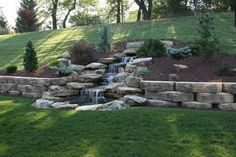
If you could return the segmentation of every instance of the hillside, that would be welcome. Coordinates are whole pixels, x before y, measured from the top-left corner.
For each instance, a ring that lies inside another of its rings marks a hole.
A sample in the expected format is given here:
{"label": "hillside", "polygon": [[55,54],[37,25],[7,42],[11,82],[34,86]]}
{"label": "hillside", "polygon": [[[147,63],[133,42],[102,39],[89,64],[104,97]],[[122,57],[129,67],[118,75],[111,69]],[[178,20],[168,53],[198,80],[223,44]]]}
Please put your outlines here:
{"label": "hillside", "polygon": [[[9,65],[14,64],[20,65],[22,61],[22,56],[24,53],[24,49],[25,45],[28,40],[32,40],[35,45],[36,50],[38,54],[40,64],[46,63],[55,58],[57,58],[64,53],[68,52],[69,47],[73,41],[85,38],[93,42],[98,42],[99,38],[99,30],[100,26],[91,26],[89,27],[82,27],[74,28],[52,31],[38,32],[18,34],[12,35],[4,35],[0,36],[0,56],[1,60],[0,65],[0,69],[2,69]],[[197,17],[178,17],[180,18],[175,18],[163,20],[123,24],[113,24],[109,25],[110,29],[112,32],[112,42],[127,41],[134,40],[151,38],[170,39],[175,39],[182,42],[187,42],[191,41],[195,38],[197,33],[196,29],[197,21]],[[216,30],[221,42],[221,51],[225,53],[232,54],[236,54],[236,30],[233,26],[233,13],[219,13],[214,15],[215,18]]]}

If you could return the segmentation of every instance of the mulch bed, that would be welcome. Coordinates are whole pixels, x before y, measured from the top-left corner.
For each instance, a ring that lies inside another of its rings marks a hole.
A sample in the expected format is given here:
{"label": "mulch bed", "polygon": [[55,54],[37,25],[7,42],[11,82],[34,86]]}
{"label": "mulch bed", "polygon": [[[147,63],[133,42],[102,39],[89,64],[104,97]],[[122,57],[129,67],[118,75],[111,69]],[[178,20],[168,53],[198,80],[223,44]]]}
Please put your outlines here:
{"label": "mulch bed", "polygon": [[[179,77],[179,81],[187,81],[202,82],[200,81],[209,82],[223,82],[221,81],[230,82],[235,82],[236,80],[236,72],[231,72],[232,76],[218,76],[216,73],[219,69],[220,66],[225,63],[230,65],[232,69],[233,68],[236,68],[236,57],[231,56],[219,53],[216,53],[209,62],[206,62],[203,57],[199,56],[194,56],[181,60],[176,60],[166,56],[165,57],[155,58],[153,59],[153,63],[148,66],[151,71],[151,75],[143,78],[146,80],[151,80],[168,81],[169,79],[169,74],[177,74]],[[177,70],[178,69],[173,66],[175,64],[180,64],[188,66],[188,68],[186,69],[177,71]]]}
{"label": "mulch bed", "polygon": [[42,66],[44,67],[41,67],[35,71],[33,72],[17,71],[16,73],[8,74],[4,72],[0,72],[0,75],[7,76],[16,76],[29,77],[33,77],[48,78],[52,78],[59,77],[59,76],[56,71],[51,69],[46,66]]}

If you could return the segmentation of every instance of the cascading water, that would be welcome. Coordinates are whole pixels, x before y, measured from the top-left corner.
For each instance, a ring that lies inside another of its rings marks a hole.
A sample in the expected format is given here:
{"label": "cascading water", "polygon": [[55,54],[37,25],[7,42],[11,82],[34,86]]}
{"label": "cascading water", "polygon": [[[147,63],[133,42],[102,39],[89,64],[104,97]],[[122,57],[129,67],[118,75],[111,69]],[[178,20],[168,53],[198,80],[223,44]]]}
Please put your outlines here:
{"label": "cascading water", "polygon": [[119,67],[125,67],[126,64],[133,60],[133,57],[124,57],[120,60],[122,61],[119,63],[110,64],[107,72],[105,75],[104,80],[102,84],[102,86],[99,86],[95,88],[86,89],[79,91],[81,92],[80,97],[73,98],[69,101],[72,103],[83,104],[97,104],[101,102],[102,101],[106,102],[104,95],[104,91],[105,87],[111,86],[113,82],[113,78],[117,75],[119,71]]}

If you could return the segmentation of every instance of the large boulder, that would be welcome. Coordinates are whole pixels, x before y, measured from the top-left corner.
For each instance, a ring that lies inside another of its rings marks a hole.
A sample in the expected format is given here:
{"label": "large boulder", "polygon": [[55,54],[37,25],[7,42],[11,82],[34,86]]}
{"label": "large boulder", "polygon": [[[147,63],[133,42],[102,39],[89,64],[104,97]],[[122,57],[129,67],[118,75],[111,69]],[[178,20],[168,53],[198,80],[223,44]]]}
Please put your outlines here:
{"label": "large boulder", "polygon": [[117,89],[117,93],[125,95],[130,94],[141,94],[144,92],[142,90],[138,88],[124,87],[120,87]]}
{"label": "large boulder", "polygon": [[145,104],[146,106],[155,107],[177,107],[178,105],[178,103],[170,102],[169,101],[155,100],[148,99],[146,103]]}
{"label": "large boulder", "polygon": [[220,110],[229,111],[236,111],[236,103],[226,103],[222,104],[218,104],[220,105],[218,106]]}
{"label": "large boulder", "polygon": [[139,96],[133,95],[127,95],[121,100],[123,101],[130,106],[140,106],[144,105],[147,101],[147,99]]}
{"label": "large boulder", "polygon": [[118,60],[120,60],[127,55],[123,54],[124,53],[115,53],[117,54],[113,54],[113,57],[117,59]]}
{"label": "large boulder", "polygon": [[123,51],[123,55],[124,54],[128,56],[135,56],[137,54],[137,50],[135,49],[127,49]]}
{"label": "large boulder", "polygon": [[102,80],[103,76],[104,75],[96,74],[82,74],[84,75],[79,75],[78,79],[79,79],[80,82],[85,83],[90,83],[88,82],[92,83],[96,83]]}
{"label": "large boulder", "polygon": [[52,92],[52,96],[57,97],[64,97],[77,96],[81,93],[80,92],[79,90],[63,90],[59,91],[56,91]]}
{"label": "large boulder", "polygon": [[176,82],[176,90],[179,91],[187,92],[198,93],[217,93],[222,92],[222,83],[218,83],[204,82]]}
{"label": "large boulder", "polygon": [[75,109],[75,110],[80,111],[94,111],[99,109],[97,108],[99,108],[104,104],[98,104],[96,105],[90,105],[80,106]]}
{"label": "large boulder", "polygon": [[110,58],[100,58],[99,61],[100,63],[107,64],[111,64],[115,62],[116,60],[116,58],[112,57],[108,57]]}
{"label": "large boulder", "polygon": [[114,82],[125,82],[126,78],[127,78],[127,74],[125,73],[118,73],[118,74],[114,76],[113,81]]}
{"label": "large boulder", "polygon": [[53,103],[51,106],[56,109],[74,109],[78,107],[78,105],[76,104],[70,104],[70,102],[55,102],[57,103]]}
{"label": "large boulder", "polygon": [[90,63],[92,64],[88,64],[86,67],[86,69],[90,69],[94,70],[99,69],[103,69],[107,68],[107,65],[100,63]]}
{"label": "large boulder", "polygon": [[212,108],[212,104],[208,103],[196,102],[192,101],[194,102],[184,102],[180,105],[185,108],[198,109],[211,109]]}
{"label": "large boulder", "polygon": [[174,91],[175,82],[171,81],[147,81],[143,80],[142,82],[141,80],[141,89],[142,89],[146,91],[150,91],[154,92],[159,91]]}
{"label": "large boulder", "polygon": [[88,88],[94,87],[94,84],[92,83],[85,83],[73,82],[69,82],[71,83],[67,83],[67,87],[68,89],[79,90],[83,89]]}
{"label": "large boulder", "polygon": [[43,99],[39,99],[37,100],[36,101],[34,104],[32,104],[33,107],[40,108],[51,108],[51,105],[55,102]]}
{"label": "large boulder", "polygon": [[126,83],[128,87],[139,88],[140,86],[140,84],[143,79],[138,77],[130,77],[132,76],[126,78]]}
{"label": "large boulder", "polygon": [[44,92],[42,96],[42,100],[43,99],[56,102],[61,102],[65,101],[65,98],[63,97],[54,97],[51,92]]}
{"label": "large boulder", "polygon": [[71,64],[70,66],[74,71],[79,72],[84,70],[85,68],[85,66],[83,65],[79,65]]}
{"label": "large boulder", "polygon": [[99,107],[98,106],[98,110],[118,110],[127,109],[129,106],[122,101],[116,100],[102,105]]}
{"label": "large boulder", "polygon": [[236,94],[236,83],[223,83],[223,92],[227,93]]}
{"label": "large boulder", "polygon": [[174,91],[157,92],[145,91],[145,97],[150,99],[161,100],[175,102],[184,102],[193,101],[194,99],[194,95],[193,93],[189,93]]}
{"label": "large boulder", "polygon": [[227,103],[233,103],[234,101],[234,95],[227,93],[219,93],[215,94],[209,93],[200,93],[198,94],[197,95],[197,100],[198,102],[209,103],[213,103],[217,104],[222,103],[222,104]]}

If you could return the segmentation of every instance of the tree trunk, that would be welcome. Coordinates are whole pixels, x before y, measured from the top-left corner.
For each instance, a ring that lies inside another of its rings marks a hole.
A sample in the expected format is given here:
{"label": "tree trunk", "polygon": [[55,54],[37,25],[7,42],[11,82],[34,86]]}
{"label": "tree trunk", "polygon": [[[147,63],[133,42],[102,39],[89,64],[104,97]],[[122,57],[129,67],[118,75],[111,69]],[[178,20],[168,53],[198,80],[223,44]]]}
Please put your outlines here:
{"label": "tree trunk", "polygon": [[121,4],[120,0],[118,0],[117,3],[117,23],[120,23],[121,21],[120,16],[121,18]]}
{"label": "tree trunk", "polygon": [[52,7],[53,5],[52,10],[52,15],[51,13],[52,19],[53,29],[57,29],[57,12],[58,4],[58,0],[52,0]]}
{"label": "tree trunk", "polygon": [[69,16],[71,12],[75,9],[76,9],[76,0],[74,0],[73,5],[72,4],[71,8],[69,8],[67,13],[64,18],[62,24],[63,28],[66,28],[66,23]]}
{"label": "tree trunk", "polygon": [[137,21],[141,21],[141,10],[140,6],[138,12],[137,17]]}
{"label": "tree trunk", "polygon": [[153,3],[152,5],[152,0],[147,0],[148,4],[148,7],[146,6],[144,0],[135,0],[135,1],[141,10],[143,15],[143,20],[147,20],[151,19],[152,9]]}

